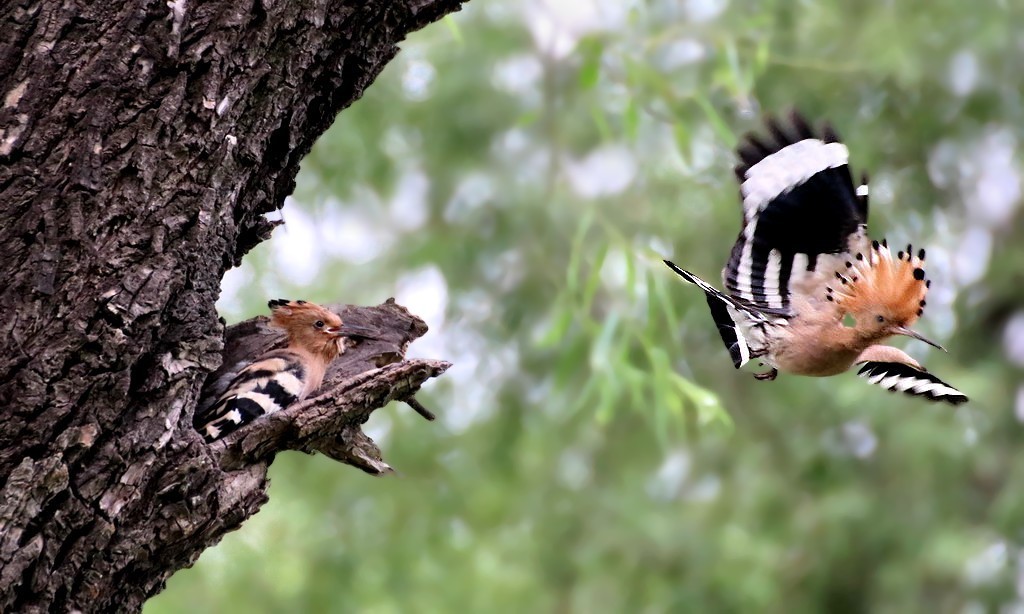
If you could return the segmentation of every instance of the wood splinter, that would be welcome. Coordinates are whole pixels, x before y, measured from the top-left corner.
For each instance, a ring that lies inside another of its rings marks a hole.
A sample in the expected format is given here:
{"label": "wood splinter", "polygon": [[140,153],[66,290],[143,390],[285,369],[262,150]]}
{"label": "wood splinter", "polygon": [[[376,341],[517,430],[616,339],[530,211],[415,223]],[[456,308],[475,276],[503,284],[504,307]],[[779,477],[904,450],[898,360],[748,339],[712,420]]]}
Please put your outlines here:
{"label": "wood splinter", "polygon": [[403,401],[427,421],[433,421],[436,419],[436,415],[429,410],[413,397],[409,397]]}

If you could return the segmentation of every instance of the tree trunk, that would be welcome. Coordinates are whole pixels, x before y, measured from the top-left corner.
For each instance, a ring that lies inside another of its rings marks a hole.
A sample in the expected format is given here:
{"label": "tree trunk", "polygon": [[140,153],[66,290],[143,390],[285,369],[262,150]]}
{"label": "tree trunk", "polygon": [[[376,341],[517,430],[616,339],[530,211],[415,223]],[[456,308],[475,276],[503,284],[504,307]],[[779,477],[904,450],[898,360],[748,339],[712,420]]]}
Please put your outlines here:
{"label": "tree trunk", "polygon": [[290,409],[251,432],[243,428],[222,442],[207,446],[190,425],[206,376],[221,364],[225,330],[214,309],[222,274],[274,228],[262,215],[280,207],[293,188],[299,162],[340,110],[356,100],[397,51],[396,44],[408,33],[458,8],[463,0],[265,0],[261,2],[167,0],[52,1],[14,0],[0,4],[0,274],[6,282],[0,290],[0,563],[0,611],[138,610],[175,570],[192,563],[202,551],[255,512],[265,500],[266,468],[277,449],[317,449],[371,472],[387,469],[358,426],[373,408],[410,394],[427,378],[444,371],[445,363],[401,360],[406,344],[425,330],[420,321],[391,303],[359,312],[395,333],[388,343],[351,348],[348,361],[328,381],[328,394]]}

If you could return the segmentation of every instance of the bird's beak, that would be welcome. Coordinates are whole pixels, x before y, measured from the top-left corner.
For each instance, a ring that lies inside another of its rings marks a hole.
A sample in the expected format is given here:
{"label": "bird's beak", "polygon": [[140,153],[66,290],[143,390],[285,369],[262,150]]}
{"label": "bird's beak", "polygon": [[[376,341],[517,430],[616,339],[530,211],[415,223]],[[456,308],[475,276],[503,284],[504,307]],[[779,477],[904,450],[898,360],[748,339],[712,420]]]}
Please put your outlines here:
{"label": "bird's beak", "polygon": [[893,329],[893,333],[896,334],[908,336],[917,339],[945,352],[947,351],[944,347],[930,340],[921,334],[909,328],[900,326]]}
{"label": "bird's beak", "polygon": [[344,324],[342,326],[328,329],[328,332],[334,335],[341,337],[360,338],[373,339],[377,338],[378,331],[369,328]]}

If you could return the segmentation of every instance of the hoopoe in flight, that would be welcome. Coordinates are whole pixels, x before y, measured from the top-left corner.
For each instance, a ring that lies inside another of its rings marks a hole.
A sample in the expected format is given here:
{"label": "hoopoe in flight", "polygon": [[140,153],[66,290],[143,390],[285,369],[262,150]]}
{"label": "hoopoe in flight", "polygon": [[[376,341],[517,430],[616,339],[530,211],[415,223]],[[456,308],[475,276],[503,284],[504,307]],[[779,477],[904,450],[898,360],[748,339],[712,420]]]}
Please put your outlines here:
{"label": "hoopoe in flight", "polygon": [[208,409],[198,412],[194,418],[194,425],[209,443],[214,441],[263,415],[279,411],[307,397],[320,386],[329,363],[345,350],[343,336],[371,337],[369,330],[345,325],[338,315],[318,305],[301,300],[295,301],[278,299],[269,301],[272,325],[285,330],[288,340],[288,347],[267,352],[238,373],[225,391]]}
{"label": "hoopoe in flight", "polygon": [[735,169],[742,197],[743,225],[722,274],[727,293],[720,292],[695,275],[666,260],[672,270],[705,292],[710,311],[737,369],[756,358],[771,369],[754,375],[758,380],[773,380],[779,372],[813,376],[832,376],[860,364],[859,375],[888,390],[956,404],[966,402],[968,397],[925,370],[916,360],[897,348],[877,344],[892,335],[907,335],[943,349],[909,327],[922,315],[930,282],[924,272],[925,250],[914,251],[910,245],[893,257],[886,241],[871,241],[867,234],[868,202],[867,175],[855,188],[848,164],[848,151],[831,126],[825,125],[819,135],[799,113],[792,112],[789,127],[770,117],[766,122],[769,138],[747,135],[737,149],[740,162]]}

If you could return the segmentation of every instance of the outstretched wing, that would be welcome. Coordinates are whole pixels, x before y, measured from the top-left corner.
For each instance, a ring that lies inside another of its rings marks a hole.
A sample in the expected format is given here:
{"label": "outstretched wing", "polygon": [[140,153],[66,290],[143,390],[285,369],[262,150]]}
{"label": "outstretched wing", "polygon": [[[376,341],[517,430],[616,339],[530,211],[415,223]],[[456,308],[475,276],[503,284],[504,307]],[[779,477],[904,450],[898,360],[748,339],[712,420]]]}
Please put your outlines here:
{"label": "outstretched wing", "polygon": [[769,321],[766,316],[719,291],[694,274],[680,268],[670,261],[664,260],[665,264],[687,281],[700,287],[705,293],[710,310],[723,342],[728,350],[736,368],[740,368],[753,357],[764,354],[766,345],[765,326]]}
{"label": "outstretched wing", "polygon": [[813,287],[797,286],[820,266],[833,266],[837,263],[818,261],[821,256],[857,251],[867,244],[865,230],[868,214],[866,176],[860,187],[854,187],[848,163],[848,150],[828,124],[818,135],[801,115],[793,111],[790,115],[790,125],[786,128],[773,116],[765,121],[770,136],[747,135],[736,150],[741,161],[735,169],[742,197],[743,225],[723,273],[724,283],[729,294],[761,308],[790,312],[790,296],[796,292],[813,292]]}
{"label": "outstretched wing", "polygon": [[864,363],[858,374],[872,384],[880,386],[890,391],[923,397],[931,401],[942,401],[957,405],[968,401],[967,396],[944,382],[929,372],[918,369],[905,363],[868,361]]}

